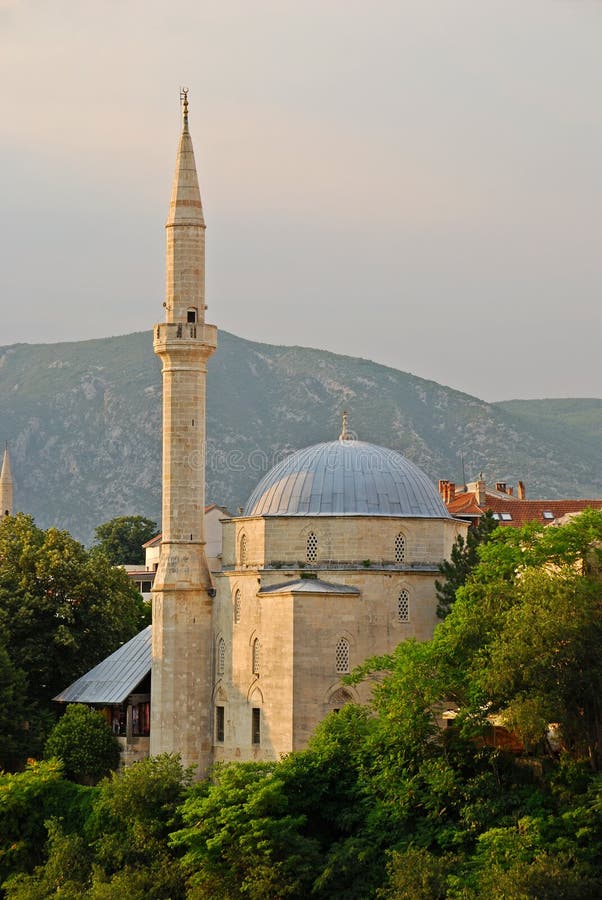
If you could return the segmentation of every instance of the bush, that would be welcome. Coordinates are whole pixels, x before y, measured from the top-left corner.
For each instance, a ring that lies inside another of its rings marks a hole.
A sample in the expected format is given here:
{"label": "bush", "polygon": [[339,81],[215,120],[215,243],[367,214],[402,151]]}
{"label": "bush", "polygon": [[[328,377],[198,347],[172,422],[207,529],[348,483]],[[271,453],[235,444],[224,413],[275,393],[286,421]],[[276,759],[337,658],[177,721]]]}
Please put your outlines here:
{"label": "bush", "polygon": [[101,713],[92,710],[81,704],[68,705],[66,712],[51,732],[45,746],[45,758],[57,757],[62,760],[66,777],[80,784],[94,784],[118,767],[120,756],[119,744]]}

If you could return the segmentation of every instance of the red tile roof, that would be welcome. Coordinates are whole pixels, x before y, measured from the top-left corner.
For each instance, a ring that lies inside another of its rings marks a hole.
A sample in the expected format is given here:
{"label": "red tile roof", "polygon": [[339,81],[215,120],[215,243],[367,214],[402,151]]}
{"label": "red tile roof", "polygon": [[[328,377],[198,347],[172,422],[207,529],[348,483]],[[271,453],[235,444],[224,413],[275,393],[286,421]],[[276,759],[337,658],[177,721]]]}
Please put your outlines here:
{"label": "red tile roof", "polygon": [[[522,500],[512,495],[500,496],[498,492],[494,494],[486,493],[486,504],[481,508],[477,503],[473,492],[457,494],[446,506],[452,515],[462,517],[479,517],[487,510],[491,510],[495,514],[506,514],[512,516],[509,520],[499,519],[499,524],[516,527],[521,527],[526,524],[534,521],[540,523],[549,524],[568,513],[579,512],[587,508],[602,509],[602,499]],[[545,511],[553,515],[544,517]]]}

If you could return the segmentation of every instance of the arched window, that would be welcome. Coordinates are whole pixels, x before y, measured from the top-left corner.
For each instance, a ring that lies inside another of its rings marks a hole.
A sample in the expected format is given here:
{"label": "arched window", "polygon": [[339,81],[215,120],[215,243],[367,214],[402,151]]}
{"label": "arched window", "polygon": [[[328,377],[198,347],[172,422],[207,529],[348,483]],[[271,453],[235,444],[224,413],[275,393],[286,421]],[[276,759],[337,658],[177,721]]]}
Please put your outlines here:
{"label": "arched window", "polygon": [[218,643],[217,652],[217,671],[218,675],[223,675],[225,671],[225,657],[226,651],[225,640],[222,638],[220,638]]}
{"label": "arched window", "polygon": [[353,698],[349,691],[348,691],[343,688],[339,688],[329,697],[329,704],[334,712],[339,712],[342,707],[353,700]]}
{"label": "arched window", "polygon": [[404,564],[406,557],[406,544],[404,535],[402,533],[398,533],[395,538],[395,542],[394,546],[395,552],[395,562],[398,564]]}
{"label": "arched window", "polygon": [[341,638],[336,645],[335,658],[335,671],[342,674],[350,672],[350,648],[349,641],[345,638]]}
{"label": "arched window", "polygon": [[247,566],[247,558],[248,554],[247,549],[247,539],[246,534],[243,533],[240,539],[240,566]]}
{"label": "arched window", "polygon": [[241,597],[240,590],[236,590],[234,598],[234,623],[239,625],[241,613]]}
{"label": "arched window", "polygon": [[310,532],[307,537],[306,544],[306,557],[308,562],[314,562],[317,560],[318,544],[318,540],[316,535],[314,532]]}
{"label": "arched window", "polygon": [[261,648],[259,639],[255,639],[252,646],[252,673],[257,676],[260,674],[261,652]]}
{"label": "arched window", "polygon": [[408,622],[410,618],[410,600],[409,593],[406,589],[402,589],[399,594],[397,604],[398,619],[402,622]]}

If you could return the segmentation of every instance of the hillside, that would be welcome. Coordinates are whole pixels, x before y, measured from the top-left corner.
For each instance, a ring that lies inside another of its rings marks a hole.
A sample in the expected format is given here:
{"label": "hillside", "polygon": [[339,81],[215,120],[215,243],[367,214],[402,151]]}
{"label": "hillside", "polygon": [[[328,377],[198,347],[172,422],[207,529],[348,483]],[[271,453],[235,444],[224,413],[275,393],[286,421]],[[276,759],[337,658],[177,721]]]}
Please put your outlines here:
{"label": "hillside", "polygon": [[[602,405],[596,400],[511,401],[492,404],[432,382],[369,361],[311,349],[257,344],[221,331],[218,350],[209,363],[207,425],[207,499],[237,509],[266,470],[286,452],[339,435],[341,409],[349,409],[351,429],[363,439],[397,449],[418,464],[436,481],[440,477],[461,481],[461,452],[468,479],[482,469],[488,480],[525,481],[529,497],[601,496],[602,488],[599,462],[602,439]],[[150,332],[84,342],[0,347],[0,440],[10,442],[18,508],[32,512],[40,525],[58,524],[85,541],[90,540],[95,525],[119,514],[139,513],[158,519],[160,512],[160,365],[153,353]]]}

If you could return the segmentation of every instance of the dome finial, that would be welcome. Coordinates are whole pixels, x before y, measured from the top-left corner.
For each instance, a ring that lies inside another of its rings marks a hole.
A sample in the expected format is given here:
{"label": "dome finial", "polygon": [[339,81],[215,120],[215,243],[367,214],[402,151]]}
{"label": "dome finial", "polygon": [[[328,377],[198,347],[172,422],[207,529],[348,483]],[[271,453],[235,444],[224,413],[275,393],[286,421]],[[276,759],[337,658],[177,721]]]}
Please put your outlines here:
{"label": "dome finial", "polygon": [[339,436],[339,440],[352,440],[352,436],[348,431],[348,414],[345,409],[342,414],[342,428],[341,432]]}
{"label": "dome finial", "polygon": [[180,98],[182,106],[183,116],[183,125],[186,130],[188,126],[188,97],[189,87],[181,87],[180,92]]}

